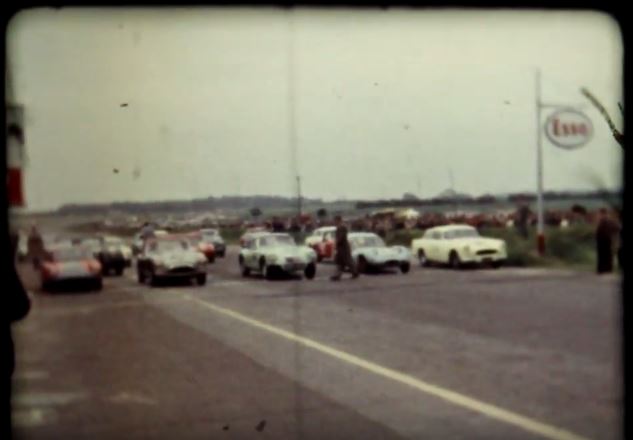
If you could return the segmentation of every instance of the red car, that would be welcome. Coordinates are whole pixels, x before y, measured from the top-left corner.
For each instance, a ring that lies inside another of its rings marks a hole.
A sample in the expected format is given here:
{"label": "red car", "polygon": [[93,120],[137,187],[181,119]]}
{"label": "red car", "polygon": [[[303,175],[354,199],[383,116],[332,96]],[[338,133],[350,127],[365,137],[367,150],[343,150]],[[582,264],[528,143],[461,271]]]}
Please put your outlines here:
{"label": "red car", "polygon": [[213,263],[215,260],[216,254],[214,245],[210,238],[206,237],[201,233],[193,233],[187,235],[187,239],[190,245],[197,250],[202,253],[206,257],[208,262]]}
{"label": "red car", "polygon": [[334,258],[336,227],[332,226],[327,227],[322,227],[315,230],[310,236],[305,239],[305,244],[315,250],[319,262],[325,259],[330,259]]}
{"label": "red car", "polygon": [[45,255],[39,269],[40,270],[41,286],[44,291],[50,290],[54,287],[61,287],[73,285],[85,285],[91,287],[91,290],[102,290],[102,268],[101,264],[95,257],[92,250],[81,246],[69,245],[58,245],[46,251]]}

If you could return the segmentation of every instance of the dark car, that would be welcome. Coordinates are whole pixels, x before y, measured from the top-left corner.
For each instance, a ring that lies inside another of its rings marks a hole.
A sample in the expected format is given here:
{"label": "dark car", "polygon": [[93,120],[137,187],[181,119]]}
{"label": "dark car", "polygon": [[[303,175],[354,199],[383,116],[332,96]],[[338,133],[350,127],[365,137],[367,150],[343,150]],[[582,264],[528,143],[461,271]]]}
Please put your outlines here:
{"label": "dark car", "polygon": [[226,245],[224,240],[220,234],[219,229],[210,228],[205,229],[201,229],[200,232],[204,239],[212,243],[214,247],[215,251],[215,255],[218,257],[224,257],[226,252]]}
{"label": "dark car", "polygon": [[199,285],[206,285],[207,275],[206,271],[207,265],[205,256],[196,249],[191,246],[184,236],[167,236],[155,237],[145,240],[143,248],[137,259],[137,274],[139,283],[147,283],[152,286],[157,284],[159,280],[171,278],[187,278],[196,280]]}
{"label": "dark car", "polygon": [[131,256],[127,246],[121,238],[110,236],[104,236],[98,238],[100,245],[97,249],[96,254],[97,259],[101,262],[103,269],[103,273],[106,275],[114,272],[117,276],[121,276],[123,274],[125,267],[129,267],[131,264]]}

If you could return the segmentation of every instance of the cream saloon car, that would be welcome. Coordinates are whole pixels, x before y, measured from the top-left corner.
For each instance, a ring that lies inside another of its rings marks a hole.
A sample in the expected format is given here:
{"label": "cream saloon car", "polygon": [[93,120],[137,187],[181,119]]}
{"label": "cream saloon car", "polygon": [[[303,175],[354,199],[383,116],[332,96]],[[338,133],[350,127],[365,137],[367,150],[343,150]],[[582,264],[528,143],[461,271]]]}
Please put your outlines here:
{"label": "cream saloon car", "polygon": [[316,274],[316,263],[317,257],[315,251],[306,246],[298,246],[290,235],[283,233],[262,233],[252,236],[246,240],[239,254],[239,264],[243,276],[247,276],[252,272],[258,272],[268,279],[272,278],[275,274],[285,273],[290,274],[302,273],[308,279],[313,279]]}
{"label": "cream saloon car", "polygon": [[447,225],[427,229],[423,237],[412,240],[412,252],[418,259],[422,266],[428,266],[432,263],[448,264],[454,268],[459,268],[465,265],[489,265],[496,268],[500,267],[507,258],[506,244],[504,240],[482,237],[475,228],[468,225]]}

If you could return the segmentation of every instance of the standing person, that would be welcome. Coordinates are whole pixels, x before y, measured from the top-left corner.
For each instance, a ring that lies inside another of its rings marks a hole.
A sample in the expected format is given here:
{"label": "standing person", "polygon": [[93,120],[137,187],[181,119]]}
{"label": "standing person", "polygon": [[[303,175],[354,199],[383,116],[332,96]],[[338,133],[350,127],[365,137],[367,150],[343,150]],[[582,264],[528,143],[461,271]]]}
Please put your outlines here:
{"label": "standing person", "polygon": [[3,423],[5,432],[2,438],[12,439],[11,410],[11,385],[12,377],[15,367],[15,354],[13,340],[11,332],[11,324],[25,317],[28,313],[30,309],[30,301],[17,273],[14,262],[18,243],[18,238],[17,234],[11,234],[10,239],[11,249],[8,261],[9,266],[7,283],[4,285],[9,289],[4,289],[6,296],[6,300],[4,312],[6,329],[5,338],[6,356],[3,362],[3,372],[5,384],[4,397],[6,405],[2,410],[5,411]]}
{"label": "standing person", "polygon": [[145,222],[142,227],[140,233],[140,237],[144,240],[145,240],[154,236],[155,235],[155,231],[154,227],[151,223],[147,222]]}
{"label": "standing person", "polygon": [[343,272],[347,267],[352,271],[352,278],[358,278],[358,273],[356,265],[353,260],[351,254],[351,248],[347,236],[348,232],[347,227],[343,224],[341,216],[336,215],[335,219],[336,231],[335,237],[336,243],[336,250],[335,260],[336,268],[336,273],[331,278],[331,280],[336,281],[340,280]]}
{"label": "standing person", "polygon": [[598,223],[596,231],[597,274],[613,273],[614,247],[614,239],[616,236],[619,228],[617,224],[609,215],[606,209],[602,208],[599,212]]}
{"label": "standing person", "polygon": [[516,225],[518,229],[519,233],[524,239],[528,239],[528,224],[531,212],[528,206],[523,203],[519,208],[517,214],[517,218]]}
{"label": "standing person", "polygon": [[32,262],[35,269],[39,269],[39,264],[42,257],[44,251],[44,247],[43,240],[36,226],[33,224],[30,231],[28,238],[27,245],[27,252]]}

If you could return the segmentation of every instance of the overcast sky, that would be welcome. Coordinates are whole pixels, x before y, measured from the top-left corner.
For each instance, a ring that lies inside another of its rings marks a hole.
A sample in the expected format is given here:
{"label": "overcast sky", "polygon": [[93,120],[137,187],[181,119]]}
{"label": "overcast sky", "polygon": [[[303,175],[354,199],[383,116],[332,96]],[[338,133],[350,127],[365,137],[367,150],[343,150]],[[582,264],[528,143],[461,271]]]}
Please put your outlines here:
{"label": "overcast sky", "polygon": [[612,189],[620,186],[622,153],[603,119],[578,91],[587,86],[604,104],[620,128],[623,122],[616,103],[621,102],[623,48],[617,23],[598,13],[561,12],[405,11],[234,9],[162,9],[153,10],[28,10],[15,17],[8,30],[8,50],[15,99],[26,107],[25,130],[28,160],[25,170],[26,203],[33,210],[54,208],[63,203],[172,199],[241,194],[296,195],[296,175],[300,174],[303,196],[328,198],[400,198],[405,191],[429,198],[448,188],[452,171],[456,190],[473,194],[536,190],[536,151],[535,70],[541,69],[543,101],[568,105],[583,104],[582,110],[592,119],[595,133],[590,144],[569,152],[544,141],[544,183],[547,190],[592,188],[598,179]]}

